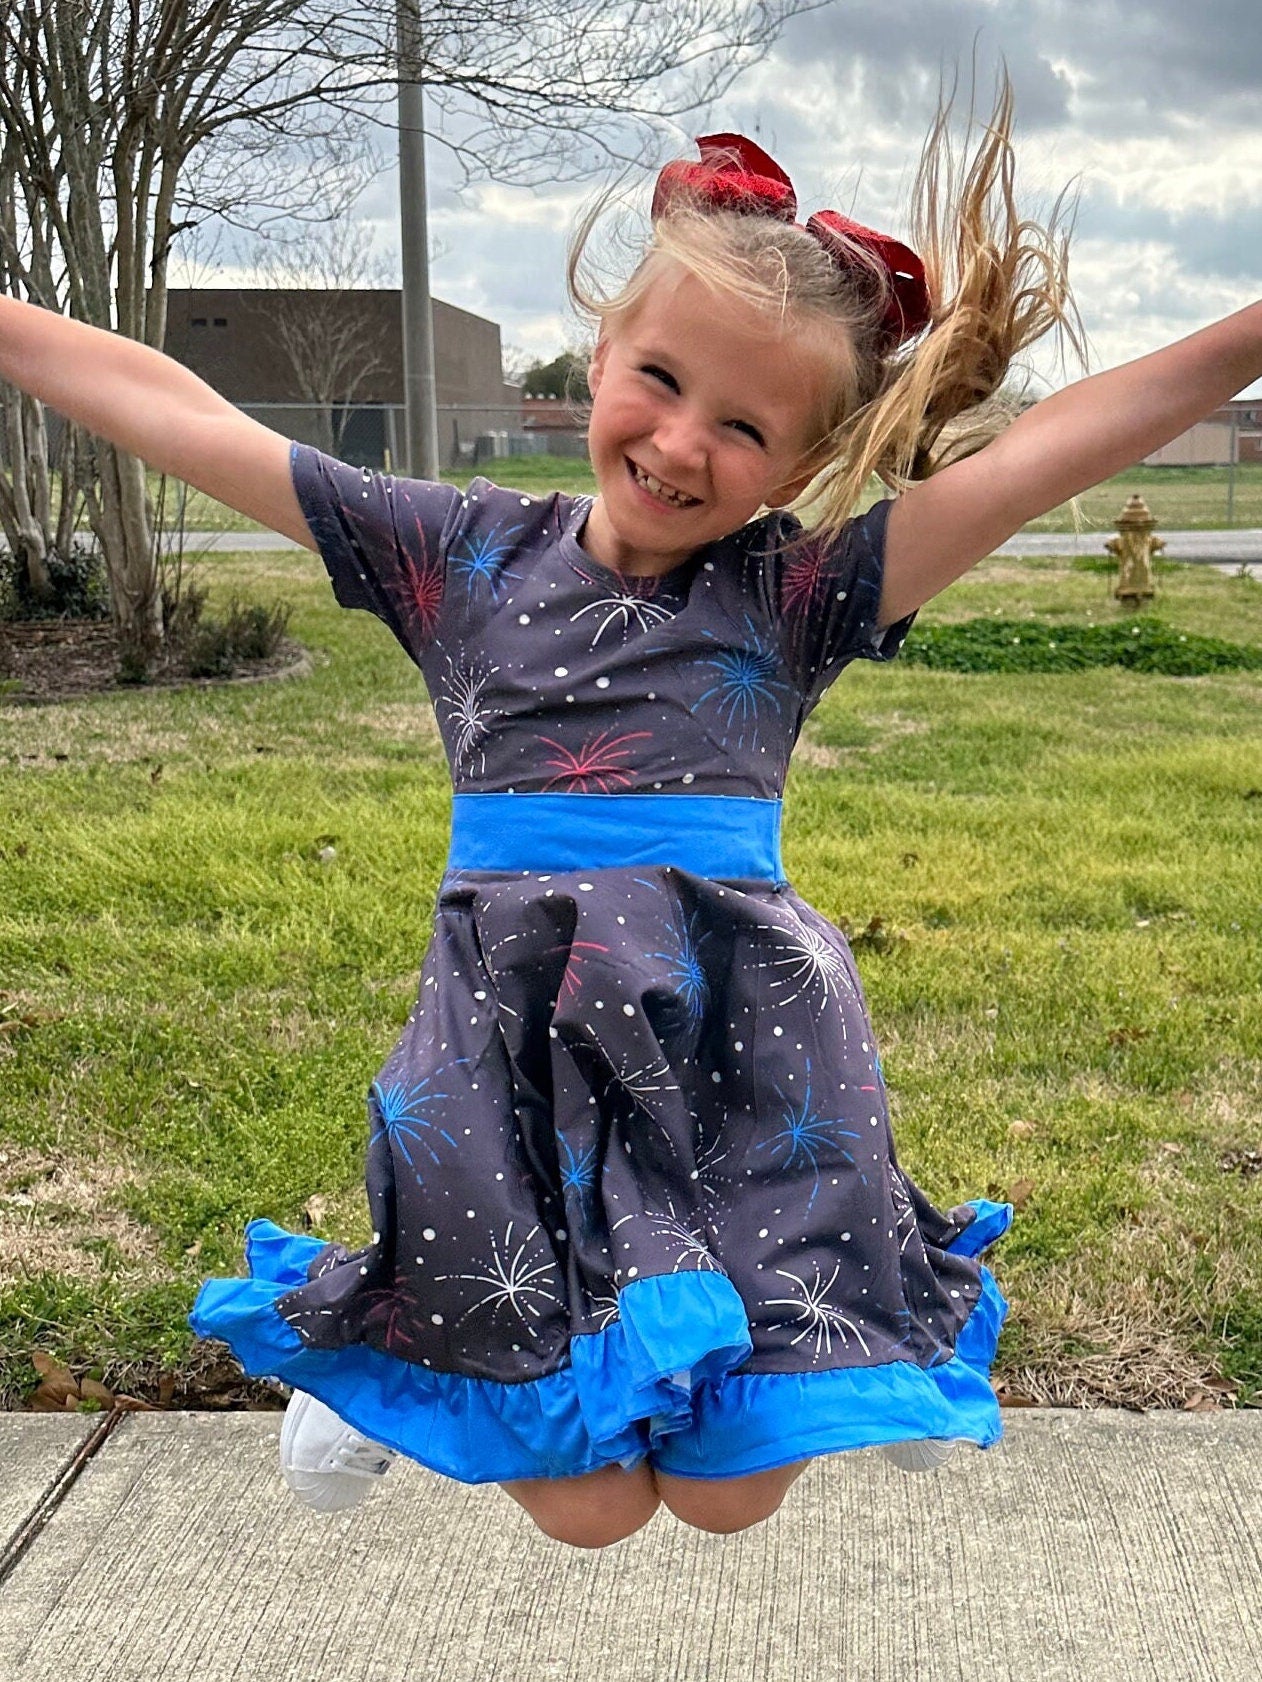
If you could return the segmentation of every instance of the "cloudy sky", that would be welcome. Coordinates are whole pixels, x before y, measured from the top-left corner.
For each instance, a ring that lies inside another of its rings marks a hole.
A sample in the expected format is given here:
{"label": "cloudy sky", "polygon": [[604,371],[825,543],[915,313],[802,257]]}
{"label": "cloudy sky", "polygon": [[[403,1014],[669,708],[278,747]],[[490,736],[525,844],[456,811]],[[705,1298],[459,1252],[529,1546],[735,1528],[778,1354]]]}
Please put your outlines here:
{"label": "cloudy sky", "polygon": [[[1071,273],[1095,368],[1108,367],[1162,345],[1262,295],[1262,0],[898,0],[832,0],[788,24],[771,55],[745,69],[705,124],[677,130],[674,149],[683,153],[697,127],[741,131],[759,139],[792,175],[804,210],[830,205],[893,234],[906,232],[905,201],[920,144],[935,109],[941,73],[976,62],[980,104],[988,105],[996,63],[1005,58],[1016,93],[1019,180],[1031,210],[1045,210],[1065,183],[1076,182],[1078,209]],[[565,303],[563,276],[567,234],[594,184],[514,188],[485,184],[455,189],[455,171],[441,145],[430,144],[431,235],[437,249],[432,286],[439,297],[499,321],[505,344],[548,358],[580,332]],[[363,195],[356,214],[373,227],[379,251],[397,254],[397,179],[388,172]],[[1071,378],[1050,354],[1035,351],[1030,364],[1036,391]]]}

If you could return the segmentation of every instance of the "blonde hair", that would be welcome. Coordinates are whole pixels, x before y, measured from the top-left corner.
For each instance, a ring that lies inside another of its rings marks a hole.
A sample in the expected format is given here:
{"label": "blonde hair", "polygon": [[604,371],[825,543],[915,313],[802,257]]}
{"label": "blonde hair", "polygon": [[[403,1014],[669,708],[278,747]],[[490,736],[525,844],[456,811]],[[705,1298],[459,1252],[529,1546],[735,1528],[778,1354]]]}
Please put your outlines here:
{"label": "blonde hair", "polygon": [[1000,432],[1012,414],[999,395],[1016,356],[1054,328],[1082,355],[1081,329],[1066,277],[1069,237],[1063,192],[1044,223],[1021,218],[1015,201],[1011,85],[1003,73],[991,117],[972,152],[959,163],[949,130],[950,101],[942,101],[924,147],[913,187],[912,243],[924,263],[931,307],[929,327],[909,343],[891,347],[880,326],[891,294],[888,271],[865,247],[852,245],[853,265],[839,266],[815,237],[774,217],[713,211],[677,192],[654,224],[650,244],[624,286],[606,297],[584,280],[584,255],[603,200],[582,221],[571,247],[567,274],[574,307],[605,328],[630,317],[665,266],[679,265],[716,291],[727,292],[767,314],[770,325],[815,337],[823,373],[822,405],[803,467],[816,475],[804,497],[816,532],[827,536],[845,525],[872,474],[895,492],[974,452]]}

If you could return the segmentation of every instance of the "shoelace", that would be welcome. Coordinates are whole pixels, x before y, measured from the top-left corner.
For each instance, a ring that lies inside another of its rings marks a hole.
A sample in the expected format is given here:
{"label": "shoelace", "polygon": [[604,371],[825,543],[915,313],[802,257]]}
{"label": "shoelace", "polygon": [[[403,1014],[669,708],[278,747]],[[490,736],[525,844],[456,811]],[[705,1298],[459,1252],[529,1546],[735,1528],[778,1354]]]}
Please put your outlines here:
{"label": "shoelace", "polygon": [[356,1440],[340,1442],[337,1446],[332,1457],[339,1469],[361,1475],[378,1475],[385,1472],[397,1456],[395,1452],[366,1438],[360,1437]]}

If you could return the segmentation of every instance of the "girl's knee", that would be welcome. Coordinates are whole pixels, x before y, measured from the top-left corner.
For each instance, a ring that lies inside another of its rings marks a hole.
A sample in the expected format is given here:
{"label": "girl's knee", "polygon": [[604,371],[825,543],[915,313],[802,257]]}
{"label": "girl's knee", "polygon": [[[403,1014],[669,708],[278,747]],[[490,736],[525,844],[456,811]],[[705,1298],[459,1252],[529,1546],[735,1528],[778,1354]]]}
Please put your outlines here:
{"label": "girl's knee", "polygon": [[552,1540],[580,1549],[595,1550],[604,1548],[625,1540],[642,1528],[656,1512],[657,1503],[651,1509],[634,1514],[598,1514],[587,1511],[573,1512],[531,1512],[530,1516],[538,1529]]}
{"label": "girl's knee", "polygon": [[579,1478],[554,1480],[523,1480],[501,1486],[529,1515],[539,1530],[551,1539],[581,1549],[600,1549],[623,1541],[646,1525],[660,1506],[660,1497],[648,1467],[642,1465],[630,1474],[611,1468]]}
{"label": "girl's knee", "polygon": [[658,1473],[655,1477],[662,1502],[675,1517],[692,1527],[714,1534],[734,1534],[763,1523],[779,1509],[790,1487],[809,1462],[801,1463],[741,1478],[708,1480],[680,1478]]}

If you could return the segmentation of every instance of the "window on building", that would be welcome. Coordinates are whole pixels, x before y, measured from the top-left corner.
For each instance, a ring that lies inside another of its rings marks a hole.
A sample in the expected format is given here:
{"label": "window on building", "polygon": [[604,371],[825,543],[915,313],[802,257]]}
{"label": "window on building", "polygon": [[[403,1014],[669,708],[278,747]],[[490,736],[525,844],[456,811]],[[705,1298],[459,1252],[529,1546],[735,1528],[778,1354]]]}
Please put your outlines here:
{"label": "window on building", "polygon": [[203,317],[197,317],[191,319],[191,325],[195,328],[207,326],[207,318]]}
{"label": "window on building", "polygon": [[213,325],[216,327],[227,327],[227,319],[222,317],[217,317],[213,319]]}

